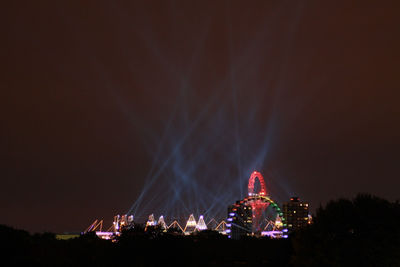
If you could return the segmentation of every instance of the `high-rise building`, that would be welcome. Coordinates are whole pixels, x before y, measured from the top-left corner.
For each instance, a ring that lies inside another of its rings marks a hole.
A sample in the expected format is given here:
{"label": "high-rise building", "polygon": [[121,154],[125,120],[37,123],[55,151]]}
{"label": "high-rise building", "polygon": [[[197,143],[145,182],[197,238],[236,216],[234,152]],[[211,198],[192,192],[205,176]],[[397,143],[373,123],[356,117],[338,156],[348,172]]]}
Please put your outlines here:
{"label": "high-rise building", "polygon": [[244,236],[252,234],[252,210],[251,206],[246,203],[245,201],[241,200],[232,205],[228,207],[227,228],[226,232],[230,238],[235,239],[239,239]]}
{"label": "high-rise building", "polygon": [[298,197],[292,197],[289,202],[287,202],[283,203],[283,215],[285,219],[286,226],[289,231],[289,232],[305,227],[309,222],[309,204],[304,202],[301,202]]}

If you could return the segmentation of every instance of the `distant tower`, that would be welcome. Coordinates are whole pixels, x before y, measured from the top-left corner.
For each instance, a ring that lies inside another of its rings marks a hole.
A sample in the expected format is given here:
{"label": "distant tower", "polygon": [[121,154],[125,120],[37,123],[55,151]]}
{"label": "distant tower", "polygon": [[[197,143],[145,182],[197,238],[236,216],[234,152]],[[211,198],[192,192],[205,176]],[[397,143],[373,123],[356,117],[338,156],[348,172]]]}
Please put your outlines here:
{"label": "distant tower", "polygon": [[167,228],[168,228],[166,224],[163,216],[161,214],[160,218],[159,216],[158,225],[162,228],[160,229],[167,230]]}
{"label": "distant tower", "polygon": [[198,222],[196,226],[196,230],[203,231],[201,230],[206,230],[207,228],[207,227],[205,223],[202,215],[201,215]]}
{"label": "distant tower", "polygon": [[309,204],[304,202],[301,202],[298,197],[292,197],[289,202],[287,202],[283,203],[283,215],[286,220],[287,228],[290,232],[305,227],[309,222]]}
{"label": "distant tower", "polygon": [[194,214],[191,214],[188,220],[184,229],[184,233],[188,235],[189,234],[190,234],[196,230],[196,226],[197,224],[195,219],[193,215]]}

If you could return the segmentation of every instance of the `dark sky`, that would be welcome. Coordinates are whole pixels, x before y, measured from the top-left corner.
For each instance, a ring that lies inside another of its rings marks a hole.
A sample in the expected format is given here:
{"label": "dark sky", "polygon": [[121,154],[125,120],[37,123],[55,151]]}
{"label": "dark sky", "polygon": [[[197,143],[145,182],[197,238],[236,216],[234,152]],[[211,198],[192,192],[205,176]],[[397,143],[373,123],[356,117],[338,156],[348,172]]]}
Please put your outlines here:
{"label": "dark sky", "polygon": [[297,194],[314,208],[333,198],[354,196],[357,192],[368,192],[391,200],[400,199],[400,105],[400,34],[399,1],[257,1],[40,1],[12,2],[1,7],[0,152],[0,223],[33,231],[82,231],[96,218],[104,218],[108,225],[115,214],[129,212],[142,219],[150,213],[172,217],[204,214],[207,218],[224,216],[227,205],[245,196],[247,179],[254,168],[264,174],[271,197],[280,203]]}

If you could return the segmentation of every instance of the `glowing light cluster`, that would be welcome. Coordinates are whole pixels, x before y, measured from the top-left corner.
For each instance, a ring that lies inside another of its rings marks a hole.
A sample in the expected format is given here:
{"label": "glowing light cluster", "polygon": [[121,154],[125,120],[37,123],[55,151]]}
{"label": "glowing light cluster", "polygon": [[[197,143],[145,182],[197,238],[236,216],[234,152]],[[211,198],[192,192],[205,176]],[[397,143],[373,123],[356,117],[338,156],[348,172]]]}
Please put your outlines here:
{"label": "glowing light cluster", "polygon": [[152,214],[148,216],[150,217],[149,218],[147,222],[146,223],[146,227],[149,226],[153,226],[157,225],[157,221],[154,219],[154,215]]}
{"label": "glowing light cluster", "polygon": [[196,226],[196,230],[203,231],[201,230],[206,230],[207,228],[207,227],[205,223],[202,215],[201,215],[198,222]]}
{"label": "glowing light cluster", "polygon": [[[253,228],[257,231],[261,231],[260,227],[261,219],[263,213],[266,209],[269,206],[270,202],[264,201],[261,197],[267,196],[267,192],[265,182],[263,177],[260,172],[254,171],[251,175],[249,179],[248,190],[249,197],[251,198],[250,204],[252,208],[253,216]],[[254,192],[254,185],[257,177],[260,183],[260,190],[258,193]]]}
{"label": "glowing light cluster", "polygon": [[[248,197],[236,202],[236,203],[229,207],[228,217],[227,219],[228,223],[227,225],[229,229],[225,232],[234,234],[228,234],[228,237],[236,238],[241,235],[266,235],[275,238],[283,238],[284,236],[282,230],[286,225],[286,220],[283,216],[283,214],[279,206],[268,196],[264,179],[260,172],[255,171],[250,175],[248,187]],[[263,231],[262,228],[261,230],[263,214],[268,207],[270,207],[276,212],[276,218],[272,220],[265,220],[268,222]],[[260,190],[256,193],[254,187],[256,179],[258,179],[260,183]],[[250,218],[246,211],[247,209],[251,209]],[[238,211],[239,207],[241,211]],[[231,230],[235,228],[235,231]],[[246,224],[251,224],[250,226]]]}
{"label": "glowing light cluster", "polygon": [[[260,172],[254,171],[251,175],[249,179],[248,190],[249,197],[250,196],[259,195],[266,196],[267,194],[267,192],[265,182],[263,177]],[[259,192],[257,193],[254,192],[254,186],[256,178],[258,178],[261,187]]]}

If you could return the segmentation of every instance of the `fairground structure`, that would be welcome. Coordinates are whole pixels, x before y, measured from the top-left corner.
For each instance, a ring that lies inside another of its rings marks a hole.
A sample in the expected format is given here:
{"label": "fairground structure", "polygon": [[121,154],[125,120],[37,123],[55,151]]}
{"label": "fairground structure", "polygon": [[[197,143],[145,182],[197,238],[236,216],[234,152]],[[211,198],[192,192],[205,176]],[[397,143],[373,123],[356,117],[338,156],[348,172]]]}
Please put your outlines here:
{"label": "fairground structure", "polygon": [[[297,197],[291,198],[290,202],[284,203],[284,207],[283,211],[276,202],[272,200],[268,194],[264,178],[260,172],[254,171],[250,176],[248,184],[248,196],[245,198],[236,202],[228,207],[228,213],[226,221],[222,219],[219,223],[213,218],[206,224],[202,215],[196,220],[192,213],[183,228],[176,219],[167,224],[162,214],[157,221],[153,214],[149,215],[148,219],[145,225],[145,231],[150,227],[157,227],[166,232],[168,231],[188,235],[197,232],[207,230],[213,230],[225,235],[233,239],[239,239],[245,236],[267,236],[273,238],[287,238],[290,231],[303,227],[311,221],[311,217],[308,213],[308,203],[300,202]],[[100,238],[107,239],[114,239],[114,237],[119,236],[122,230],[135,227],[134,219],[132,215],[116,215],[112,225],[105,231],[103,231],[103,220],[96,220],[82,233],[95,232]],[[259,180],[259,188],[258,192],[255,191],[256,180]]]}
{"label": "fairground structure", "polygon": [[[163,215],[162,214],[157,221],[152,213],[148,219],[145,225],[145,231],[150,227],[159,227],[163,231],[170,231],[186,235],[205,230],[213,230],[225,235],[227,227],[225,220],[218,222],[213,218],[206,224],[202,215],[201,215],[197,222],[193,214],[190,215],[184,227],[182,227],[176,219],[169,224],[166,223]],[[123,215],[116,215],[113,222],[112,226],[105,231],[103,231],[103,220],[96,220],[82,233],[84,234],[90,232],[95,232],[97,236],[103,239],[112,239],[117,236],[125,229],[129,229],[135,227],[133,216]]]}
{"label": "fairground structure", "polygon": [[[245,236],[268,236],[272,238],[288,238],[287,232],[288,232],[286,220],[283,216],[281,209],[268,195],[264,179],[260,172],[254,171],[249,178],[248,189],[248,196],[241,200],[236,201],[236,203],[228,207],[227,230],[228,238],[239,239]],[[265,218],[265,212],[269,206],[272,208],[273,212],[272,218]],[[257,178],[260,185],[260,190],[255,193],[255,184]]]}

